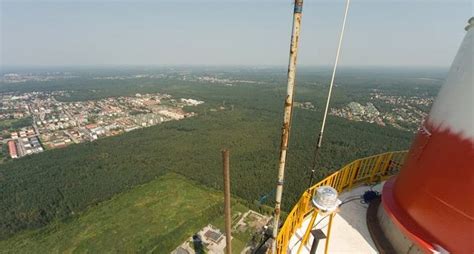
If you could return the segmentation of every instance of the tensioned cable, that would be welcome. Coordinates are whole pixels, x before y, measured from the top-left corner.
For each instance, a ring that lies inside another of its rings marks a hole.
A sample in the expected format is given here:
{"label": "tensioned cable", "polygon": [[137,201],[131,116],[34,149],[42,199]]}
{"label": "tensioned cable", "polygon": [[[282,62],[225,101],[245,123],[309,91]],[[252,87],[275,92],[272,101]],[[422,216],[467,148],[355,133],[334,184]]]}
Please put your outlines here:
{"label": "tensioned cable", "polygon": [[344,14],[342,26],[339,38],[335,61],[334,65],[328,93],[322,124],[320,132],[318,138],[313,159],[312,167],[311,169],[310,186],[312,185],[317,159],[319,148],[321,147],[323,135],[326,123],[327,115],[331,98],[333,85],[334,85],[335,76],[338,64],[341,47],[344,35],[345,28],[350,2],[350,0],[346,0],[346,4]]}

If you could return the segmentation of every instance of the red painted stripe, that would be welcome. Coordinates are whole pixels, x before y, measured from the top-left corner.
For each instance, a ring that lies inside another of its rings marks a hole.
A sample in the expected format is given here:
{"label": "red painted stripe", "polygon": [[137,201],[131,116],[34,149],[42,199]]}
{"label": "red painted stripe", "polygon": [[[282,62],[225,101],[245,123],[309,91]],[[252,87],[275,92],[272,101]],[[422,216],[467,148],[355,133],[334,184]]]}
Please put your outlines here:
{"label": "red painted stripe", "polygon": [[419,132],[411,148],[405,164],[397,178],[388,182],[384,188],[383,198],[384,206],[389,214],[411,239],[426,250],[438,245],[453,253],[474,253],[474,141],[469,138],[464,138],[459,134],[452,133],[447,129],[443,130],[437,129],[428,124],[425,129],[429,132]]}

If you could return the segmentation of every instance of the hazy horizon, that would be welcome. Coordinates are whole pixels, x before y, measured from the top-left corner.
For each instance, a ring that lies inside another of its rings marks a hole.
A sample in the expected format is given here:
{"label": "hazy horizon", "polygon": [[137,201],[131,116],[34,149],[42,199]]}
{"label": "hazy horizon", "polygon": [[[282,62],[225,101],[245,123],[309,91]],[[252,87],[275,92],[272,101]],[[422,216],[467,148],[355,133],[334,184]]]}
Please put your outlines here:
{"label": "hazy horizon", "polygon": [[[61,71],[62,69],[71,70],[78,70],[99,69],[110,70],[119,69],[131,70],[135,69],[142,70],[165,69],[174,69],[172,68],[181,69],[202,69],[206,68],[217,69],[226,69],[230,68],[243,69],[284,69],[286,73],[288,66],[286,65],[258,65],[216,64],[179,64],[169,65],[165,64],[159,65],[126,65],[128,64],[118,65],[107,64],[103,65],[92,64],[84,65],[70,65],[64,64],[62,65],[8,65],[0,66],[0,72],[5,72],[9,70],[31,70],[33,71],[38,70]],[[450,66],[428,66],[430,65],[422,66],[411,66],[407,65],[403,66],[377,65],[346,65],[344,66],[339,66],[338,70],[385,70],[414,70],[447,71],[449,70]],[[311,69],[315,71],[332,71],[333,65],[309,65],[299,64],[297,67],[297,71],[307,71]]]}
{"label": "hazy horizon", "polygon": [[[1,0],[1,39],[0,64],[3,68],[33,67],[42,68],[65,67],[146,67],[201,66],[285,67],[287,63],[292,14],[292,1],[281,0],[273,2],[229,1],[141,1],[137,2],[125,1],[63,1],[37,2]],[[340,63],[340,67],[357,68],[383,67],[396,68],[449,68],[465,32],[464,27],[472,14],[472,2],[463,0],[444,1],[362,1],[352,0]],[[332,65],[345,1],[314,1],[306,0],[304,4],[299,56],[298,63],[300,67],[327,67]]]}

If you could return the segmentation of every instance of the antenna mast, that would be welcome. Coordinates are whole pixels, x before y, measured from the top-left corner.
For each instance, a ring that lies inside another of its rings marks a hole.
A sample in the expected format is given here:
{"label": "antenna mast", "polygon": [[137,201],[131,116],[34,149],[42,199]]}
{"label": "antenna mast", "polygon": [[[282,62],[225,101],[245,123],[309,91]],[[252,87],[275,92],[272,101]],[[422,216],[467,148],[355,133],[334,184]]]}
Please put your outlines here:
{"label": "antenna mast", "polygon": [[339,39],[332,75],[329,87],[328,95],[327,99],[320,132],[318,138],[317,143],[314,154],[310,178],[309,187],[313,186],[312,185],[319,150],[322,144],[322,140],[326,123],[327,116],[333,88],[335,77],[339,59],[340,52],[343,40],[346,22],[349,8],[350,4],[350,0],[346,0],[345,10],[344,13],[342,26]]}
{"label": "antenna mast", "polygon": [[285,167],[286,163],[286,158],[289,140],[289,136],[293,105],[293,100],[295,84],[296,62],[297,58],[298,44],[300,32],[302,14],[303,0],[295,0],[294,7],[292,32],[289,59],[288,70],[287,93],[284,106],[284,116],[282,130],[280,150],[278,176],[278,180],[276,189],[276,193],[274,215],[274,221],[272,237],[273,237],[272,252],[275,254],[277,250],[277,238],[279,226],[280,212],[281,203],[283,188]]}

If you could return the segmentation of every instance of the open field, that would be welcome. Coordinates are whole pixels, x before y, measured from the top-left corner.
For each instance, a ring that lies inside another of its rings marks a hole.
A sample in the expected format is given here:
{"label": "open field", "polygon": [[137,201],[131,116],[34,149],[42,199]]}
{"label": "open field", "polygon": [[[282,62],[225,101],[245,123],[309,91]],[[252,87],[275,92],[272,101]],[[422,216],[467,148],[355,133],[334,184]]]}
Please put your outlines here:
{"label": "open field", "polygon": [[[177,174],[169,173],[151,182],[137,187],[89,209],[85,212],[65,222],[55,222],[39,230],[28,231],[0,242],[0,253],[98,253],[145,252],[168,253],[187,238],[213,220],[222,221],[223,198],[221,193],[198,185]],[[244,206],[237,204],[236,210],[245,210]]]}

